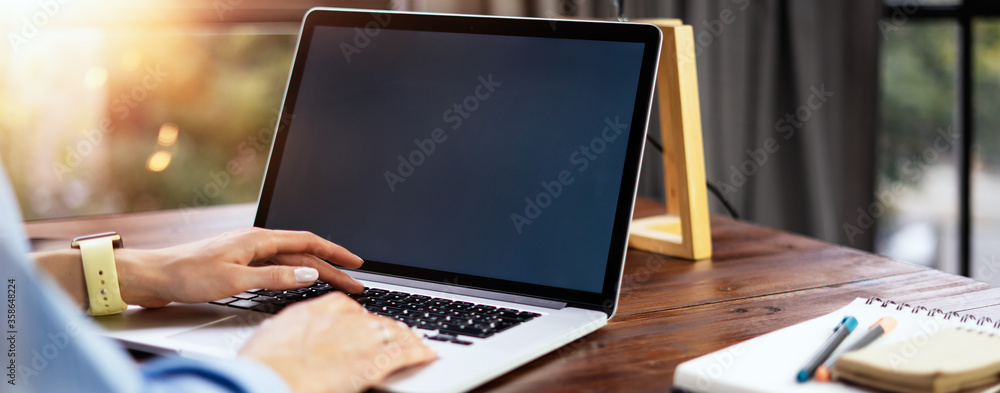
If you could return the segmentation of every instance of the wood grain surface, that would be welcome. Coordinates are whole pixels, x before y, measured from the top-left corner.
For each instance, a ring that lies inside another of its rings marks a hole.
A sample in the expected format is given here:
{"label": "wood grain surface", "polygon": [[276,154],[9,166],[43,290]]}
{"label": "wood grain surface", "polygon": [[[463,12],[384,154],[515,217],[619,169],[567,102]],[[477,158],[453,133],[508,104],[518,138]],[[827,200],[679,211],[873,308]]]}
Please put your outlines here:
{"label": "wood grain surface", "polygon": [[[544,391],[548,392],[669,391],[675,368],[679,363],[774,330],[817,317],[842,307],[857,297],[873,297],[1000,319],[1000,289],[979,281],[897,261],[770,228],[717,216],[711,218],[713,258],[694,262],[633,250],[628,251],[618,312],[606,327],[486,384],[478,390],[497,392]],[[109,230],[121,232],[129,248],[154,248],[195,240],[252,224],[255,205],[233,205],[185,211],[164,211],[95,218],[27,223],[28,236],[38,239],[36,247],[64,247],[73,236]],[[638,200],[634,216],[641,217],[662,213],[665,206],[650,200]]]}

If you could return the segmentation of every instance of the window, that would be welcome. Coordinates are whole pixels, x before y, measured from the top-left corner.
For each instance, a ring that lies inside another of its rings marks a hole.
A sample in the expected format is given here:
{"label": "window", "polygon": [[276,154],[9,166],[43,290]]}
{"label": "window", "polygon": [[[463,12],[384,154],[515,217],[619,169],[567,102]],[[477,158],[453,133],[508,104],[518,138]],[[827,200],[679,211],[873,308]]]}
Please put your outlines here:
{"label": "window", "polygon": [[[209,205],[256,201],[293,54],[301,17],[310,5],[300,1],[266,2],[256,0],[111,2],[17,1],[0,4],[0,31],[6,32],[0,51],[0,154],[27,220],[174,208],[196,208]],[[351,5],[385,8],[387,2],[353,1]]]}
{"label": "window", "polygon": [[881,95],[882,130],[880,136],[879,178],[877,198],[885,208],[885,212],[871,212],[878,223],[876,251],[901,260],[930,266],[1000,284],[1000,215],[1000,207],[994,196],[1000,194],[1000,115],[992,104],[1000,94],[1000,10],[1000,4],[981,0],[942,1],[898,0],[886,2],[880,28],[882,34]]}

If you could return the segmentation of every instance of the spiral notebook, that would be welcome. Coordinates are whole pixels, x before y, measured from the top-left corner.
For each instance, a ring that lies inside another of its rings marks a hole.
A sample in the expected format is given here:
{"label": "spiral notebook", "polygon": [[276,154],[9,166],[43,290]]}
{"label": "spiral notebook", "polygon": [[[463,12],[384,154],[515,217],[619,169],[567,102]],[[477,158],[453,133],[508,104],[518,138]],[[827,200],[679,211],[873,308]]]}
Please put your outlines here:
{"label": "spiral notebook", "polygon": [[858,327],[844,342],[851,342],[864,333],[868,327],[884,316],[893,316],[898,322],[897,327],[871,344],[871,348],[909,342],[917,349],[927,343],[928,339],[943,327],[952,326],[992,334],[1000,340],[1000,321],[912,305],[874,298],[858,298],[842,309],[802,323],[787,327],[683,363],[677,367],[674,377],[674,392],[709,393],[723,392],[730,393],[830,392],[876,392],[865,388],[840,382],[818,382],[814,380],[804,383],[795,382],[795,374],[831,334],[832,330],[845,315],[854,316],[858,321]]}

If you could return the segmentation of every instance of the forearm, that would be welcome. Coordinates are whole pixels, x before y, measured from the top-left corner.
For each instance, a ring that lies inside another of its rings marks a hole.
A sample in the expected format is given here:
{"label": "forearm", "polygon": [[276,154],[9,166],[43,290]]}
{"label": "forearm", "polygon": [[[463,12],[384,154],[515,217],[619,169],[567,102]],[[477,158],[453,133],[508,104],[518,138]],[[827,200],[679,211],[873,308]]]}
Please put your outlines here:
{"label": "forearm", "polygon": [[56,281],[77,305],[83,308],[88,306],[86,289],[81,261],[80,251],[76,249],[66,249],[64,250],[41,252],[35,252],[31,254],[38,267]]}
{"label": "forearm", "polygon": [[[265,230],[258,228],[247,228],[200,241],[157,250],[146,250],[123,248],[114,249],[115,262],[122,299],[128,304],[146,307],[163,307],[171,302],[190,303],[201,303],[225,298],[253,288],[266,288],[278,290],[301,288],[319,279],[352,293],[360,293],[365,286],[325,261],[331,261],[345,267],[358,268],[364,261],[340,246],[307,232]],[[88,294],[85,282],[80,251],[68,248],[63,250],[31,254],[40,269],[54,278],[80,307],[88,308]],[[256,262],[263,266],[250,266]]]}
{"label": "forearm", "polygon": [[[145,263],[150,253],[142,250],[122,249],[115,249],[116,269],[123,300],[128,304],[150,307],[157,307],[166,305],[151,292],[158,286],[152,282],[158,278],[155,273],[151,271],[153,264]],[[40,269],[54,279],[73,300],[77,305],[84,309],[88,307],[88,299],[80,253],[78,249],[68,249],[62,250],[32,253],[33,258]]]}

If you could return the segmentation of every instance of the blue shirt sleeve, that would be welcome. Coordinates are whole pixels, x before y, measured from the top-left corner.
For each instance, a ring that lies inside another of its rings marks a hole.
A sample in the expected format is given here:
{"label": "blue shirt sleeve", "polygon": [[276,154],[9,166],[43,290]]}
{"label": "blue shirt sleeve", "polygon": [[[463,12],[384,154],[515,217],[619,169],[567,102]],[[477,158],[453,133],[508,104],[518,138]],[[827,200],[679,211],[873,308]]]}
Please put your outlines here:
{"label": "blue shirt sleeve", "polygon": [[101,328],[75,306],[62,290],[44,274],[39,273],[28,256],[30,248],[22,226],[21,217],[4,170],[0,164],[0,276],[7,293],[3,313],[3,364],[5,377],[2,382],[4,392],[73,392],[77,391],[122,393],[147,392],[287,392],[289,386],[270,368],[249,359],[199,360],[174,357],[163,358],[138,366],[120,345],[101,334]]}
{"label": "blue shirt sleeve", "polygon": [[208,362],[176,357],[164,357],[145,364],[142,372],[146,382],[147,392],[152,393],[193,392],[224,392],[267,393],[288,391],[288,385],[270,368],[253,360],[240,358],[223,361],[212,361]]}

